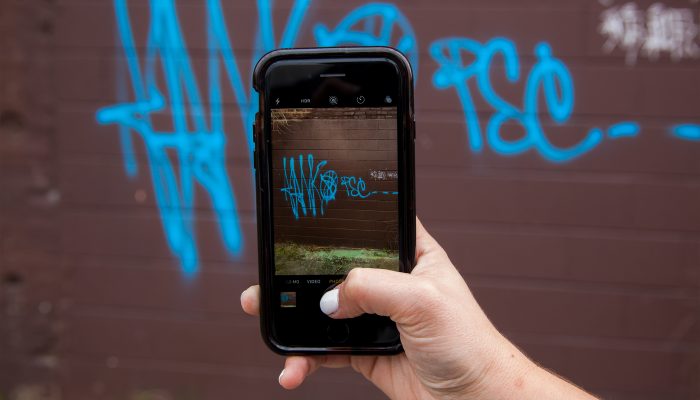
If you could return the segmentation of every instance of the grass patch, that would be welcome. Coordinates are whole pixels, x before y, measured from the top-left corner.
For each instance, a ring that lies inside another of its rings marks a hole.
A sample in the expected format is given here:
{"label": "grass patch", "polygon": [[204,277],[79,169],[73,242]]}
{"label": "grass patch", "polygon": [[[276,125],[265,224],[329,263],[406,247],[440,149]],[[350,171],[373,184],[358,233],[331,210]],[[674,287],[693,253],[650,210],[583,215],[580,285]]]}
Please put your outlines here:
{"label": "grass patch", "polygon": [[380,268],[398,271],[399,267],[398,252],[380,249],[331,247],[299,244],[293,243],[281,243],[275,245],[275,255],[276,273],[280,275],[343,275],[353,268],[359,267],[364,268]]}

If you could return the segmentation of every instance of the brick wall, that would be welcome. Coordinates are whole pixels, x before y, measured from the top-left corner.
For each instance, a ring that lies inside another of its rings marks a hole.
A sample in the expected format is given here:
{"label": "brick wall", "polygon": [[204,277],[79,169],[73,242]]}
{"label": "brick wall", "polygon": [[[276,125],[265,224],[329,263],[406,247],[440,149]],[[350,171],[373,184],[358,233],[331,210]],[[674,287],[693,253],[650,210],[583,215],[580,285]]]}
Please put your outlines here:
{"label": "brick wall", "polygon": [[[225,2],[208,23],[204,1],[178,1],[176,20],[142,2],[128,1],[128,12],[107,0],[4,1],[0,4],[0,399],[119,399],[326,398],[381,398],[381,394],[350,371],[321,371],[297,392],[286,393],[275,385],[282,361],[263,346],[256,320],[241,313],[237,294],[257,279],[254,195],[248,140],[251,66],[268,40],[256,40],[259,14],[255,2]],[[370,5],[377,31],[382,20],[396,22],[392,44],[404,36],[415,39],[407,50],[416,70],[417,168],[418,216],[444,246],[494,323],[510,338],[544,366],[609,399],[696,399],[700,394],[700,206],[700,148],[692,127],[700,123],[700,62],[689,43],[654,41],[654,23],[666,21],[687,34],[700,19],[698,3],[687,1],[635,2],[622,14],[623,2],[483,0],[430,2],[411,0],[390,8]],[[311,46],[323,39],[319,23],[331,33],[365,3],[318,0],[303,11],[295,46]],[[155,62],[154,85],[146,85],[146,36],[158,24],[180,29],[184,43],[173,32],[158,46],[179,73],[167,73],[163,63]],[[218,54],[220,79],[211,81],[207,29],[220,28],[223,20],[230,43],[234,54]],[[293,2],[277,1],[271,15],[273,46],[281,43]],[[178,108],[167,77],[200,94]],[[465,66],[479,58],[479,68],[453,75],[447,67]],[[138,103],[136,108],[99,114],[102,107]],[[560,89],[550,93],[538,77],[557,80]],[[128,62],[137,58],[142,70],[137,78]],[[349,25],[365,30],[373,24],[365,19]],[[164,97],[163,109],[157,109],[155,86]],[[130,29],[117,30],[119,18],[130,21]],[[133,32],[133,47],[122,35]],[[236,68],[243,90],[237,89]],[[449,54],[450,45],[462,48]]]}
{"label": "brick wall", "polygon": [[55,366],[58,362],[55,346],[61,332],[61,312],[66,305],[63,301],[63,290],[66,283],[66,274],[60,258],[58,204],[61,200],[58,185],[56,137],[54,126],[56,103],[53,76],[54,59],[51,53],[54,29],[55,7],[49,3],[2,2],[0,8],[0,398],[8,398],[10,388],[22,393],[40,390],[48,396],[56,395],[58,388]]}

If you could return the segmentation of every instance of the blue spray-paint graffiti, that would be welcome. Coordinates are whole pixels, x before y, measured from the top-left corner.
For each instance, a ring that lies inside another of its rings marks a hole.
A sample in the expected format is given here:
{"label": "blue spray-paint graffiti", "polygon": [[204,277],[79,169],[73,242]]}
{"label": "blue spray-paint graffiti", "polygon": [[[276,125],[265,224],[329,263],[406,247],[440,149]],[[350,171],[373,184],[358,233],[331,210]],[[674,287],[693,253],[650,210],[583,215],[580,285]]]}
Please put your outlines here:
{"label": "blue spray-paint graffiti", "polygon": [[368,46],[392,46],[404,53],[412,64],[414,75],[418,73],[419,49],[416,36],[409,21],[395,5],[384,3],[371,3],[359,7],[350,13],[331,32],[324,24],[317,24],[314,28],[314,34],[318,45],[322,47],[354,44]]}
{"label": "blue spray-paint graffiti", "polygon": [[[220,229],[227,248],[235,254],[241,251],[242,241],[235,200],[228,175],[224,167],[224,153],[226,138],[222,129],[221,112],[213,106],[208,120],[203,109],[203,103],[189,58],[177,53],[186,49],[173,2],[152,1],[152,17],[146,52],[146,62],[143,71],[134,43],[126,1],[116,0],[115,7],[118,28],[131,78],[135,101],[101,109],[96,115],[100,124],[117,123],[121,127],[122,141],[134,131],[144,139],[155,195],[169,246],[180,259],[184,272],[190,276],[196,271],[198,260],[193,228],[194,185],[197,181],[210,196],[218,217]],[[174,131],[166,133],[153,129],[152,113],[170,113]],[[159,88],[156,81],[156,65],[161,65],[166,79],[165,92]],[[172,162],[168,150],[174,151],[177,162],[177,171]],[[211,101],[221,94],[213,89],[210,93]],[[133,149],[125,149],[126,154],[133,154]],[[194,126],[190,130],[188,118]],[[135,161],[127,159],[127,165]]]}
{"label": "blue spray-paint graffiti", "polygon": [[677,125],[671,128],[671,133],[676,137],[684,140],[693,141],[700,141],[700,124],[680,124],[682,125]]}
{"label": "blue spray-paint graffiti", "polygon": [[[484,44],[467,38],[446,38],[434,42],[430,47],[430,54],[439,66],[433,77],[434,86],[439,89],[455,88],[463,108],[470,149],[474,152],[481,152],[485,147],[484,138],[469,83],[474,79],[481,95],[494,111],[486,126],[486,139],[492,150],[503,155],[517,155],[533,149],[548,161],[557,162],[569,161],[590,151],[601,143],[605,136],[600,128],[590,129],[577,144],[567,148],[557,147],[549,141],[540,121],[539,97],[544,96],[546,113],[555,124],[562,125],[569,120],[573,112],[575,95],[572,77],[565,64],[553,56],[551,47],[546,43],[537,44],[535,51],[537,59],[526,80],[522,106],[518,107],[503,99],[496,91],[491,82],[492,64],[497,57],[503,58],[506,79],[513,84],[521,79],[520,61],[515,44],[506,38],[495,38]],[[615,125],[609,129],[607,137],[614,138],[636,136],[639,132],[639,126],[632,121]],[[505,140],[501,130],[507,122],[514,122],[524,128],[525,134],[517,140]],[[473,57],[473,62],[465,62],[462,56],[466,53]]]}
{"label": "blue spray-paint graffiti", "polygon": [[607,137],[612,138],[633,137],[637,136],[640,130],[640,125],[636,122],[622,122],[612,126],[608,128]]}
{"label": "blue spray-paint graffiti", "polygon": [[[233,93],[239,110],[248,152],[252,153],[253,145],[251,128],[258,101],[256,91],[245,87],[219,0],[206,0],[207,74],[206,91],[201,92],[178,17],[174,0],[150,0],[150,22],[143,59],[137,50],[126,0],[114,0],[117,32],[131,89],[123,87],[126,82],[118,81],[119,103],[97,111],[97,122],[118,125],[126,175],[133,178],[140,172],[132,136],[137,135],[143,140],[157,204],[168,244],[180,261],[183,272],[192,277],[199,268],[199,257],[194,230],[194,196],[196,184],[202,187],[212,203],[225,247],[235,256],[242,251],[243,241],[235,196],[225,164],[227,137],[223,120],[222,86],[228,83]],[[575,95],[572,76],[564,63],[555,57],[547,42],[536,46],[536,62],[526,78],[522,104],[516,106],[503,99],[491,84],[492,63],[499,57],[503,60],[507,81],[514,83],[520,80],[522,71],[516,45],[508,38],[496,38],[484,44],[465,38],[444,38],[431,44],[429,52],[439,66],[432,79],[436,89],[454,88],[462,104],[470,149],[477,154],[487,147],[499,154],[511,156],[533,150],[550,162],[564,162],[577,158],[599,146],[606,139],[629,138],[639,135],[642,127],[635,121],[620,122],[605,129],[593,128],[584,133],[578,143],[566,148],[557,147],[550,142],[540,120],[545,114],[557,125],[566,125],[573,112]],[[395,5],[386,3],[368,3],[353,10],[332,29],[320,23],[313,26],[314,37],[320,47],[346,44],[367,45],[391,45],[406,53],[417,72],[420,51],[416,36],[408,19]],[[258,26],[252,58],[253,63],[264,53],[277,47],[294,47],[311,0],[295,0],[279,42],[275,41],[271,0],[257,0]],[[319,182],[326,186],[323,193],[319,192],[319,213],[333,199],[340,184],[350,198],[365,198],[372,195],[397,193],[367,191],[364,179],[353,177],[339,177],[325,173],[320,175]],[[700,142],[700,124],[684,124],[671,127],[671,134],[678,139]],[[470,82],[494,111],[486,123],[484,134],[476,110]],[[524,135],[516,140],[506,140],[502,131],[509,122],[524,127]],[[155,116],[169,116],[173,127],[166,131],[156,128]],[[315,205],[300,202],[297,195],[298,210],[314,213]],[[466,53],[475,59],[467,64],[461,56]],[[540,96],[544,99],[545,110],[539,110]],[[127,92],[133,93],[133,101],[124,100]]]}
{"label": "blue spray-paint graffiti", "polygon": [[321,171],[327,165],[327,161],[315,162],[313,155],[309,154],[305,157],[300,154],[296,163],[294,157],[287,158],[283,156],[284,186],[280,189],[289,203],[295,219],[299,219],[300,215],[306,216],[309,214],[313,217],[324,215],[326,205],[337,198],[338,184],[345,187],[346,194],[349,198],[366,199],[375,195],[398,195],[397,191],[367,191],[365,180],[354,176],[340,176],[333,170]]}
{"label": "blue spray-paint graffiti", "polygon": [[[184,273],[190,277],[198,270],[199,260],[194,232],[194,185],[199,184],[209,196],[217,219],[225,247],[235,256],[241,252],[243,241],[235,197],[225,165],[226,138],[223,121],[221,69],[222,65],[241,112],[248,148],[253,149],[252,134],[249,128],[257,105],[254,96],[246,93],[225,22],[220,2],[216,0],[208,0],[206,4],[208,60],[208,113],[206,109],[180,26],[174,0],[150,0],[151,17],[144,59],[139,58],[132,30],[128,7],[125,0],[115,0],[114,4],[119,38],[129,73],[135,100],[104,108],[97,112],[97,121],[101,124],[117,124],[120,128],[127,174],[132,177],[138,172],[131,139],[132,132],[140,135],[144,142],[156,199],[168,244],[180,261]],[[309,0],[300,0],[295,3],[281,45],[292,46]],[[271,33],[269,1],[260,0],[261,29],[264,45],[258,53],[276,47],[268,41]],[[173,129],[167,133],[156,128],[152,118],[156,113],[171,117]],[[165,86],[161,89],[157,80],[159,66],[162,70]]]}
{"label": "blue spray-paint graffiti", "polygon": [[333,170],[322,172],[320,171],[328,162],[324,160],[315,164],[313,155],[308,154],[306,162],[306,174],[303,154],[298,156],[298,165],[293,157],[283,159],[284,181],[284,186],[281,190],[284,194],[286,199],[290,204],[295,218],[299,219],[299,210],[305,216],[307,216],[307,209],[315,218],[317,215],[317,197],[319,206],[319,214],[323,215],[326,204],[335,199],[338,183],[338,176]]}
{"label": "blue spray-paint graffiti", "polygon": [[362,178],[358,178],[353,176],[343,176],[341,179],[341,186],[344,186],[346,191],[347,196],[351,198],[356,198],[365,199],[375,195],[398,195],[398,191],[367,191],[365,182]]}
{"label": "blue spray-paint graffiti", "polygon": [[[194,185],[202,186],[211,199],[225,247],[235,256],[241,253],[243,241],[234,192],[225,165],[226,131],[223,121],[222,96],[222,75],[227,79],[239,109],[248,150],[252,154],[253,144],[251,127],[258,104],[257,93],[251,88],[246,91],[219,0],[206,0],[208,112],[194,71],[174,0],[150,0],[150,23],[145,57],[141,59],[137,50],[126,0],[114,0],[117,34],[129,75],[134,99],[101,109],[97,113],[98,124],[118,124],[126,174],[134,178],[139,171],[131,135],[136,134],[143,139],[157,203],[168,244],[180,261],[183,272],[192,277],[200,266],[194,230]],[[319,46],[328,46],[342,43],[364,45],[394,45],[413,55],[412,62],[417,63],[418,52],[413,31],[404,15],[392,4],[371,3],[354,10],[334,31],[318,27]],[[256,38],[253,62],[266,52],[278,47],[294,47],[311,0],[295,0],[279,43],[275,43],[271,0],[257,0],[259,29]],[[359,35],[350,28],[358,18],[382,22],[381,34],[373,37],[369,28],[366,35]],[[157,129],[152,117],[157,114],[171,116],[173,128],[167,132]],[[396,43],[392,42],[394,25],[398,26],[400,37]],[[159,66],[166,86],[161,89],[157,80]],[[117,91],[125,93],[125,89],[120,86]]]}

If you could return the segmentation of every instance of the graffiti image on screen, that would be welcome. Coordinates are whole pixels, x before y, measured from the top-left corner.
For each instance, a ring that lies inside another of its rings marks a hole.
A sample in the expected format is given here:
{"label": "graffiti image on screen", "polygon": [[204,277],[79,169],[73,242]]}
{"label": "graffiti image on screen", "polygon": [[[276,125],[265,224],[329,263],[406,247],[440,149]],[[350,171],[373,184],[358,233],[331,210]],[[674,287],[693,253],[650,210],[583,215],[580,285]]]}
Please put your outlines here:
{"label": "graffiti image on screen", "polygon": [[277,275],[344,275],[351,269],[357,267],[399,270],[398,233],[397,108],[393,107],[368,107],[364,108],[322,108],[272,109],[273,206],[275,253],[275,270]]}

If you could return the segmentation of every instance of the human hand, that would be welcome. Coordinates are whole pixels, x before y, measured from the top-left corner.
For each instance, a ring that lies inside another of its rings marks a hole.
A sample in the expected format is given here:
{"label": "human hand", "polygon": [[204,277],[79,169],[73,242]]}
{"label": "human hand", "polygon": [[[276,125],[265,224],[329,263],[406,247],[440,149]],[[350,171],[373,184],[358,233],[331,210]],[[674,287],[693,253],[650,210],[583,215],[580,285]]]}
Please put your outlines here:
{"label": "human hand", "polygon": [[[354,356],[340,355],[287,357],[279,382],[285,389],[297,388],[308,376],[321,366],[334,368],[350,366],[393,399],[491,399],[498,398],[529,399],[593,398],[586,393],[535,365],[497,331],[480,308],[462,277],[450,261],[446,253],[417,220],[416,245],[416,266],[410,274],[380,269],[358,268],[351,270],[342,284],[322,297],[320,306],[324,313],[335,319],[350,318],[366,313],[388,316],[396,322],[405,353],[393,356]],[[241,303],[245,312],[251,315],[259,315],[260,290],[258,285],[249,288],[241,294]]]}

